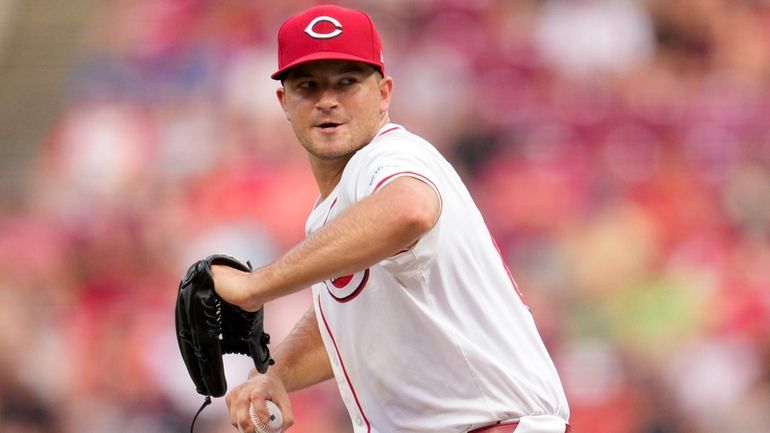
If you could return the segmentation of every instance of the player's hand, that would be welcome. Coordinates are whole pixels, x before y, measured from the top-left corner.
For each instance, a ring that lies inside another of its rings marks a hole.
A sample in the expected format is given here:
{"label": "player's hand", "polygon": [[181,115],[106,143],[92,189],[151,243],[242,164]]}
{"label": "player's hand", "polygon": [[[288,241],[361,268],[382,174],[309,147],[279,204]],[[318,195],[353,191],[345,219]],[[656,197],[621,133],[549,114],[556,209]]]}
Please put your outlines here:
{"label": "player's hand", "polygon": [[228,266],[214,265],[211,268],[215,291],[225,301],[247,311],[257,311],[264,303],[255,296],[254,285],[256,281],[251,273],[238,270]]}
{"label": "player's hand", "polygon": [[283,416],[283,432],[294,424],[293,416],[289,397],[284,385],[278,377],[269,371],[265,374],[255,374],[247,381],[233,388],[226,396],[226,401],[229,411],[231,424],[242,433],[251,433],[255,432],[250,413],[250,404],[254,405],[258,417],[266,424],[270,416],[264,400],[270,400],[277,405]]}

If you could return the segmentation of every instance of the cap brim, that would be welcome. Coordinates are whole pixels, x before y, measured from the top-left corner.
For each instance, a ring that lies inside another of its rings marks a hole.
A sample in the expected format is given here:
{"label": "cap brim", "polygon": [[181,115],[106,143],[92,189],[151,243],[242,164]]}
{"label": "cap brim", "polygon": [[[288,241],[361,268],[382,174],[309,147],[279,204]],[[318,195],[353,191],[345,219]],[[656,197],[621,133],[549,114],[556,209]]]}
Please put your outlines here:
{"label": "cap brim", "polygon": [[383,70],[383,65],[377,62],[347,53],[323,51],[321,52],[317,52],[301,57],[286,65],[271,75],[271,78],[275,80],[282,80],[288,70],[301,64],[315,61],[328,60],[347,60],[369,64],[381,71]]}

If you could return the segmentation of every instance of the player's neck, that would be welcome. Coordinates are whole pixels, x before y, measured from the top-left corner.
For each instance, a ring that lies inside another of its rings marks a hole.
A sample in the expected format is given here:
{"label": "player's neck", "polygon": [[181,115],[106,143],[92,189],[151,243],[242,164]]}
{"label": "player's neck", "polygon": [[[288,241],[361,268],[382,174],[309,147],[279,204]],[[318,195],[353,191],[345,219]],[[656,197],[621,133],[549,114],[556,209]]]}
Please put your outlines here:
{"label": "player's neck", "polygon": [[[344,169],[349,161],[356,152],[353,152],[343,157],[328,160],[324,160],[310,155],[311,168],[319,190],[322,200],[329,196],[338,184],[342,176]],[[376,132],[382,129],[386,124],[390,123],[388,112],[386,111],[381,114],[379,123],[371,139],[367,141],[367,145],[376,136]]]}
{"label": "player's neck", "polygon": [[345,167],[354,154],[350,154],[345,157],[329,161],[322,160],[311,156],[310,159],[312,171],[318,187],[322,200],[329,196],[335,188],[339,182]]}

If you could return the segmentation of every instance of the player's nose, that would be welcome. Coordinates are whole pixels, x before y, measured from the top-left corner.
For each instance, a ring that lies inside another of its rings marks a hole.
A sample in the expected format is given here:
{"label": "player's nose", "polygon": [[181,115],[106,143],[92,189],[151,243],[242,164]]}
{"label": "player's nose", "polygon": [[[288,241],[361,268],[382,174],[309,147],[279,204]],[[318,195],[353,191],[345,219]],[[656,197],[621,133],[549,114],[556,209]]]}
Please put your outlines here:
{"label": "player's nose", "polygon": [[339,106],[339,101],[338,96],[333,88],[326,88],[321,90],[318,99],[316,103],[316,107],[321,110],[326,111],[331,110]]}

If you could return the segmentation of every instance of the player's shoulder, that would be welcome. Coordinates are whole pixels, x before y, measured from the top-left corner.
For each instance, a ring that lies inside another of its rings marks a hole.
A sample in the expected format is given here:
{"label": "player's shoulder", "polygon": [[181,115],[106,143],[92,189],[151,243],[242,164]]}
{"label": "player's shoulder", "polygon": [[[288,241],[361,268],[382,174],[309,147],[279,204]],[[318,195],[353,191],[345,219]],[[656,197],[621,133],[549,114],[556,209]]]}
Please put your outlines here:
{"label": "player's shoulder", "polygon": [[420,153],[436,149],[432,146],[428,141],[399,124],[389,123],[382,127],[369,145],[362,149],[371,155],[379,155],[393,153]]}
{"label": "player's shoulder", "polygon": [[399,124],[392,123],[388,123],[379,130],[372,141],[372,143],[399,141],[427,143],[425,139],[409,130],[405,127]]}
{"label": "player's shoulder", "polygon": [[427,141],[398,124],[389,123],[380,129],[372,141],[357,152],[349,161],[343,173],[343,177],[354,178],[362,171],[376,170],[381,166],[386,165],[403,164],[410,160],[409,164],[427,164],[440,158],[437,150]]}

